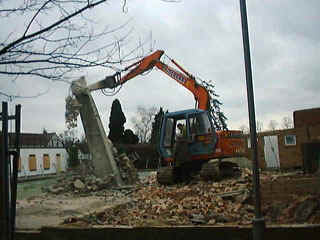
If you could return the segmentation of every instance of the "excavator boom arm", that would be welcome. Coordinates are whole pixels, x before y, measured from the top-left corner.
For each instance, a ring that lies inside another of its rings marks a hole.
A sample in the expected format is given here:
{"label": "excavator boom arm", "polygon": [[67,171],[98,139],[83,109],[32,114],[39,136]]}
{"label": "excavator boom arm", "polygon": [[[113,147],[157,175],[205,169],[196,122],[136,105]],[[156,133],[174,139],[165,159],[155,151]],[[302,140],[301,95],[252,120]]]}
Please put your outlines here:
{"label": "excavator boom arm", "polygon": [[160,50],[158,50],[156,51],[150,55],[135,63],[126,68],[125,70],[128,69],[133,66],[137,65],[137,66],[119,80],[119,84],[122,84],[131,79],[151,69],[155,66],[157,62],[159,62],[161,57],[164,53],[164,51]]}
{"label": "excavator boom arm", "polygon": [[208,110],[209,96],[209,94],[207,90],[196,82],[195,78],[190,75],[186,75],[186,71],[184,71],[185,73],[183,73],[174,69],[171,67],[160,61],[158,61],[155,66],[170,77],[193,93],[194,97],[198,104],[198,109],[207,110]]}
{"label": "excavator boom arm", "polygon": [[121,77],[120,73],[118,71],[115,75],[108,76],[104,79],[88,86],[89,91],[93,91],[101,89],[112,88],[116,87],[137,76],[151,69],[155,66],[156,62],[159,61],[164,52],[165,51],[159,50],[158,50],[148,56],[145,57],[141,60],[132,64],[124,69],[125,71],[130,70],[126,75]]}
{"label": "excavator boom arm", "polygon": [[111,76],[108,76],[103,80],[89,86],[88,87],[90,91],[99,90],[97,89],[113,88],[123,84],[129,80],[155,67],[156,67],[170,77],[193,93],[193,94],[198,105],[197,109],[208,110],[209,102],[209,94],[205,87],[197,83],[194,77],[181,67],[178,63],[171,59],[171,61],[179,70],[175,69],[160,61],[161,56],[165,53],[161,50],[158,50],[153,53],[145,57],[141,60],[128,66],[125,70],[130,70],[127,74],[121,77],[119,73]]}

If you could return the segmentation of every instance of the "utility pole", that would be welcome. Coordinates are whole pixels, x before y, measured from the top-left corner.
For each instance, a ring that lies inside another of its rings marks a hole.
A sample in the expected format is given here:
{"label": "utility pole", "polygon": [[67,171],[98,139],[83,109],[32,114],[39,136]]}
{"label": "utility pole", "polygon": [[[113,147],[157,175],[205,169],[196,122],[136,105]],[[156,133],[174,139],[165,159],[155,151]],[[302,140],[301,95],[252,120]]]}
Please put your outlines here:
{"label": "utility pole", "polygon": [[244,52],[245,67],[246,77],[247,93],[248,105],[249,118],[250,128],[250,138],[253,151],[252,153],[253,167],[253,185],[255,201],[255,217],[253,220],[253,240],[262,240],[265,229],[265,221],[262,214],[261,209],[260,183],[258,160],[257,138],[255,112],[254,97],[252,78],[251,60],[250,53],[249,37],[247,17],[246,2],[245,0],[240,0],[240,8],[242,27],[242,32]]}

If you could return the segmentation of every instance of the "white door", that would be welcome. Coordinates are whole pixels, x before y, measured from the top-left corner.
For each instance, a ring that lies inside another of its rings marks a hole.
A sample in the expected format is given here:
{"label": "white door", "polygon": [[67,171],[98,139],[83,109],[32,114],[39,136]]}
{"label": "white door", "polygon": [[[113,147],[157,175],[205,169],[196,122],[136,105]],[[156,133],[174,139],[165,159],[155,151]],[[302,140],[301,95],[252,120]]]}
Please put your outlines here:
{"label": "white door", "polygon": [[278,143],[278,136],[276,135],[272,136],[264,136],[264,153],[266,164],[268,168],[280,168],[279,152]]}

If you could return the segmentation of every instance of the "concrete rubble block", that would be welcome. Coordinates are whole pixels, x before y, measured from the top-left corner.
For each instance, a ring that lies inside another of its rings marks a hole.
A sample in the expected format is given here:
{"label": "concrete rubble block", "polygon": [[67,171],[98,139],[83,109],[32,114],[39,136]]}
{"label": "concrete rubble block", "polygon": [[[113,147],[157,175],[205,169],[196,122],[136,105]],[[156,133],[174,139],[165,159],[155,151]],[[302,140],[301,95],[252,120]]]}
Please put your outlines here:
{"label": "concrete rubble block", "polygon": [[245,190],[242,194],[235,197],[235,201],[243,204],[251,204],[253,203],[253,199],[252,192],[248,190],[246,192]]}
{"label": "concrete rubble block", "polygon": [[201,214],[192,214],[191,217],[191,219],[190,219],[193,224],[206,224],[208,221],[208,219],[204,218],[206,217]]}
{"label": "concrete rubble block", "polygon": [[137,182],[139,180],[137,171],[133,163],[130,158],[125,154],[127,153],[121,153],[120,155],[116,157],[120,170],[121,174],[120,172],[122,178],[126,184],[133,184]]}
{"label": "concrete rubble block", "polygon": [[63,192],[64,192],[64,188],[60,187],[58,187],[50,186],[48,189],[49,192],[55,194],[59,194]]}
{"label": "concrete rubble block", "polygon": [[113,152],[114,155],[118,155],[118,151],[116,147],[114,147],[112,148]]}
{"label": "concrete rubble block", "polygon": [[100,185],[104,183],[106,181],[104,181],[100,178],[96,178],[94,183],[98,185]]}
{"label": "concrete rubble block", "polygon": [[317,209],[319,209],[320,205],[320,201],[316,199],[306,199],[306,200],[299,204],[296,209],[294,218],[296,222],[301,223],[305,222],[309,219],[312,214],[314,214]]}
{"label": "concrete rubble block", "polygon": [[79,179],[77,179],[73,184],[75,188],[76,189],[81,190],[85,188],[85,184]]}

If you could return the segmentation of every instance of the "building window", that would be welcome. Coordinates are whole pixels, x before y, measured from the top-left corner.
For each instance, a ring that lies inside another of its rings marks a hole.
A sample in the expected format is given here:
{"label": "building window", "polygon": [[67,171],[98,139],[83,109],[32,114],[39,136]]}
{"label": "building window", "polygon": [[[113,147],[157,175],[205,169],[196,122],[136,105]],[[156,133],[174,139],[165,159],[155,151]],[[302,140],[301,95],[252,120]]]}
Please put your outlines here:
{"label": "building window", "polygon": [[61,170],[61,155],[60,154],[56,154],[56,166],[57,172],[60,172]]}
{"label": "building window", "polygon": [[43,154],[43,165],[45,170],[51,169],[50,168],[50,159],[49,154]]}
{"label": "building window", "polygon": [[36,156],[34,154],[30,154],[29,157],[29,170],[32,171],[36,171],[37,169],[37,165]]}
{"label": "building window", "polygon": [[296,145],[296,136],[294,135],[285,135],[285,145],[287,146],[291,146]]}

